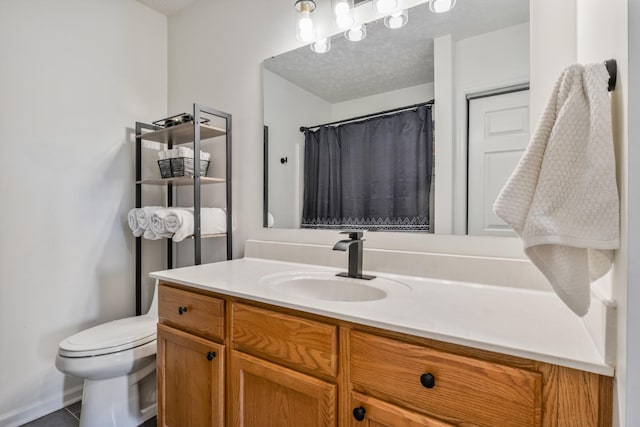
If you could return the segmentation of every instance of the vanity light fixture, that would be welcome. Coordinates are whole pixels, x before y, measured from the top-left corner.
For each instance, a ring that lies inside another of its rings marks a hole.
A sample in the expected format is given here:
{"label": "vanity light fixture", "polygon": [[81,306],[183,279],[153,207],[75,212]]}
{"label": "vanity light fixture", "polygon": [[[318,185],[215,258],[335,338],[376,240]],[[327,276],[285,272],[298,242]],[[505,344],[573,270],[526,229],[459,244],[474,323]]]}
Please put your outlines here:
{"label": "vanity light fixture", "polygon": [[384,24],[387,28],[394,29],[398,29],[404,26],[408,23],[408,12],[405,8],[405,10],[400,10],[393,13],[389,15],[384,18]]}
{"label": "vanity light fixture", "polygon": [[355,19],[353,14],[354,0],[332,0],[332,7],[335,17],[336,24],[338,28],[342,29],[346,29],[354,25]]}
{"label": "vanity light fixture", "polygon": [[375,8],[379,13],[383,14],[387,14],[391,12],[396,8],[398,4],[398,0],[374,0],[373,4]]}
{"label": "vanity light fixture", "polygon": [[343,34],[345,34],[345,38],[350,41],[357,42],[363,40],[366,36],[366,27],[364,24],[352,28],[348,30]]}
{"label": "vanity light fixture", "polygon": [[316,30],[312,14],[316,7],[316,4],[314,0],[298,0],[295,2],[296,18],[296,31],[297,39],[306,43],[313,41],[316,37]]}
{"label": "vanity light fixture", "polygon": [[430,10],[435,13],[442,13],[450,11],[456,4],[456,0],[429,0],[429,6]]}
{"label": "vanity light fixture", "polygon": [[331,45],[330,38],[326,37],[328,38],[323,38],[316,41],[310,45],[311,50],[316,53],[322,54],[327,52],[331,49]]}

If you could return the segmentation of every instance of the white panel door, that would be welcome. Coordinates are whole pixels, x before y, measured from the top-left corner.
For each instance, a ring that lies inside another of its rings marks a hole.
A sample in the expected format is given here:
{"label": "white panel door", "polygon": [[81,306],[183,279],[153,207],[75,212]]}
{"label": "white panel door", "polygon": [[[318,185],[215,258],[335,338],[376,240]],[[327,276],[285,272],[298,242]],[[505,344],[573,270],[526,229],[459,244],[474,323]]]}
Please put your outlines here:
{"label": "white panel door", "polygon": [[529,90],[515,92],[469,100],[469,152],[468,219],[468,234],[475,235],[515,236],[515,234],[492,210],[494,202],[505,183],[515,168],[529,141]]}

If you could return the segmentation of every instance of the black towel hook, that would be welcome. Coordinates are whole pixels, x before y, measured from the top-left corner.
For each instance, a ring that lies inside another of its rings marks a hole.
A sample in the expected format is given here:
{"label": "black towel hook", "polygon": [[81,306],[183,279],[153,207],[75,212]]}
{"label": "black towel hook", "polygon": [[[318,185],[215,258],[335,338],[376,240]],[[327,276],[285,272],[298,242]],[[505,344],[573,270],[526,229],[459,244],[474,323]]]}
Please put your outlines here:
{"label": "black towel hook", "polygon": [[615,89],[617,78],[617,63],[615,59],[610,59],[603,62],[609,74],[608,89],[609,93]]}

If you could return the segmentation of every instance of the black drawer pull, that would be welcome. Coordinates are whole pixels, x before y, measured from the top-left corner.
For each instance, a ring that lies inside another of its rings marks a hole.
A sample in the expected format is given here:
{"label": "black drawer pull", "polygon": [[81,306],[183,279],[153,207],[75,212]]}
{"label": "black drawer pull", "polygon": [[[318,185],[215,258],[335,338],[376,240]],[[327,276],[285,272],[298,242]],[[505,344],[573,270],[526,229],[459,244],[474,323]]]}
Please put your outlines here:
{"label": "black drawer pull", "polygon": [[364,407],[360,406],[353,409],[353,417],[358,421],[363,421],[365,417],[365,414],[366,412]]}
{"label": "black drawer pull", "polygon": [[216,356],[216,352],[212,351],[211,351],[207,353],[207,359],[208,361],[212,361]]}
{"label": "black drawer pull", "polygon": [[420,380],[421,383],[424,387],[429,388],[433,388],[435,385],[435,377],[430,373],[426,373],[421,375]]}
{"label": "black drawer pull", "polygon": [[187,307],[185,306],[186,307],[179,306],[178,310],[178,314],[181,315],[182,315],[182,314],[187,312]]}

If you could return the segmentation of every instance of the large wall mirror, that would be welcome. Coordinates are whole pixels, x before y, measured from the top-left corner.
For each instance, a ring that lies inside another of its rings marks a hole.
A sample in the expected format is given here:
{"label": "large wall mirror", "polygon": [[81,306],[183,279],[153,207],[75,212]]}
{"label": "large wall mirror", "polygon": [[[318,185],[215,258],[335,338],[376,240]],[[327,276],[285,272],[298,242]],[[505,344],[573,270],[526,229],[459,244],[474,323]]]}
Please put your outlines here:
{"label": "large wall mirror", "polygon": [[[400,28],[381,17],[365,24],[365,37],[356,43],[340,33],[328,38],[329,50],[321,54],[306,46],[266,59],[263,65],[265,164],[264,226],[279,228],[359,229],[484,235],[513,235],[491,209],[496,196],[514,168],[529,140],[529,0],[460,0],[448,13],[434,14],[426,2],[409,8],[396,24],[408,19]],[[357,2],[356,8],[372,8],[371,2]],[[329,6],[330,0],[317,0],[318,7]]]}

